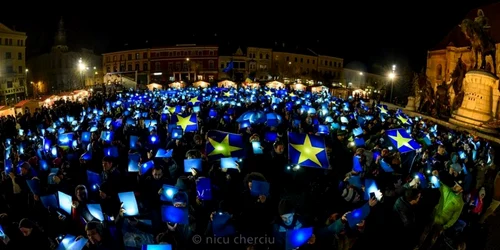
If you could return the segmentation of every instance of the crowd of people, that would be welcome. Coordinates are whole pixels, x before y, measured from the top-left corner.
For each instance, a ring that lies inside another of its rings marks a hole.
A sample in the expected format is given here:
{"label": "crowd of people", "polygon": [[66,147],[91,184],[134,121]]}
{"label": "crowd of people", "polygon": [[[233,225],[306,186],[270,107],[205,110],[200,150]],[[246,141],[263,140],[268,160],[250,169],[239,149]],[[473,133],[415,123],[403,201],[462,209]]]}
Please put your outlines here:
{"label": "crowd of people", "polygon": [[[221,249],[364,249],[380,247],[384,249],[459,249],[465,246],[482,249],[487,247],[466,236],[485,231],[485,225],[500,203],[500,185],[493,144],[464,132],[452,131],[417,117],[407,117],[402,110],[388,110],[386,106],[354,97],[344,100],[330,96],[327,92],[316,93],[287,90],[253,89],[186,88],[178,90],[130,91],[92,95],[82,102],[59,101],[49,108],[42,108],[13,117],[1,117],[0,128],[2,172],[0,187],[0,249],[200,249],[210,247]],[[313,146],[325,150],[329,165],[300,164],[314,159],[290,157],[289,132],[323,138],[324,146]],[[233,167],[226,167],[222,157],[214,157],[214,150],[225,156],[233,156],[230,134],[243,137],[244,156],[235,158]],[[212,130],[229,136],[217,146],[208,135]],[[260,112],[273,113],[273,122],[259,116]],[[199,167],[186,167],[188,160],[199,160]],[[405,131],[411,138],[401,135]],[[202,182],[209,185],[201,189]]]}

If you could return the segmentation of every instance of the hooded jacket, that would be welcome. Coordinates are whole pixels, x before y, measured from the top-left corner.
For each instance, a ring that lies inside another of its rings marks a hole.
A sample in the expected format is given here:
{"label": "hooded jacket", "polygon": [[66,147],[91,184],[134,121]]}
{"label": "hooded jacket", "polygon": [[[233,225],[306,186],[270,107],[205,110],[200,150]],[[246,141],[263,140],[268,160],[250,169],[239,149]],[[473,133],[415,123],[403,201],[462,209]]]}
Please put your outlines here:
{"label": "hooded jacket", "polygon": [[462,197],[462,195],[454,193],[452,189],[446,185],[445,186],[442,182],[439,188],[441,195],[439,202],[435,209],[434,223],[438,225],[442,225],[445,230],[453,226],[459,218],[463,208],[464,204]]}

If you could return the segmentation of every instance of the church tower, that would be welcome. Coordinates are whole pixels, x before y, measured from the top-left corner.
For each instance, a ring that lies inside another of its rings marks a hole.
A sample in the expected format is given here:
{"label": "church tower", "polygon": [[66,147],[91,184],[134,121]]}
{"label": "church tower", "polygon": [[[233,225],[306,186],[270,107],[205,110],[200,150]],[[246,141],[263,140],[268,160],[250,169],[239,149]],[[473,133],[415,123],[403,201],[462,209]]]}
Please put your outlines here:
{"label": "church tower", "polygon": [[67,52],[68,50],[68,48],[66,42],[66,33],[64,27],[64,22],[62,16],[61,18],[58,25],[58,30],[54,38],[54,45],[52,48],[53,52],[54,50],[58,50],[62,52]]}

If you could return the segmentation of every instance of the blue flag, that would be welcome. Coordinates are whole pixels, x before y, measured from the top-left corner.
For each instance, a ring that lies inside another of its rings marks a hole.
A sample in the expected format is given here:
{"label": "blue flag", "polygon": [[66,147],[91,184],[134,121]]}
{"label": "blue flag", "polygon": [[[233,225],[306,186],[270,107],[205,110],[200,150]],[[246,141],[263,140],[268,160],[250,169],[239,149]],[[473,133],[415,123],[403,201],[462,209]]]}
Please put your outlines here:
{"label": "blue flag", "polygon": [[207,135],[208,138],[206,146],[206,154],[210,160],[215,160],[226,157],[234,157],[241,158],[245,156],[244,145],[243,140],[243,136],[238,134],[227,133],[227,132],[211,130]]}
{"label": "blue flag", "polygon": [[197,132],[198,128],[198,125],[197,118],[196,114],[193,114],[185,116],[179,114],[175,114],[171,116],[171,123],[181,127],[182,128],[184,132]]}
{"label": "blue flag", "polygon": [[378,111],[379,109],[380,114],[388,114],[388,109],[387,105],[384,105],[380,104],[378,105],[377,106]]}
{"label": "blue flag", "polygon": [[394,129],[386,131],[386,136],[390,139],[391,143],[395,146],[400,153],[405,153],[414,150],[420,149],[421,145],[414,140],[406,131],[404,128],[397,128],[399,129]]}
{"label": "blue flag", "polygon": [[223,72],[226,73],[230,72],[233,68],[234,66],[233,61],[230,61],[227,66],[227,67],[223,69]]}
{"label": "blue flag", "polygon": [[324,138],[319,136],[313,135],[290,132],[288,133],[289,149],[289,158],[292,164],[296,164],[302,166],[308,167],[323,168],[328,168],[329,164],[325,145]]}

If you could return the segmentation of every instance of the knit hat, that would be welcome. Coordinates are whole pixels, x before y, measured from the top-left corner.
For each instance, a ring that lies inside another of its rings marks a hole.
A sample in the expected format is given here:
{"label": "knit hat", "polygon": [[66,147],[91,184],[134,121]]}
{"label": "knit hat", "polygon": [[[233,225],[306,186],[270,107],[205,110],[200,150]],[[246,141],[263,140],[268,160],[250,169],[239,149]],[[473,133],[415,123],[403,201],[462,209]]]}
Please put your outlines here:
{"label": "knit hat", "polygon": [[172,201],[172,203],[188,203],[188,195],[184,192],[178,192],[173,196]]}
{"label": "knit hat", "polygon": [[295,211],[295,207],[293,203],[290,200],[282,199],[279,204],[278,206],[279,214],[280,216],[285,214],[294,213]]}
{"label": "knit hat", "polygon": [[26,218],[25,218],[21,220],[19,224],[19,228],[24,228],[31,229],[35,227],[35,223],[30,220]]}

